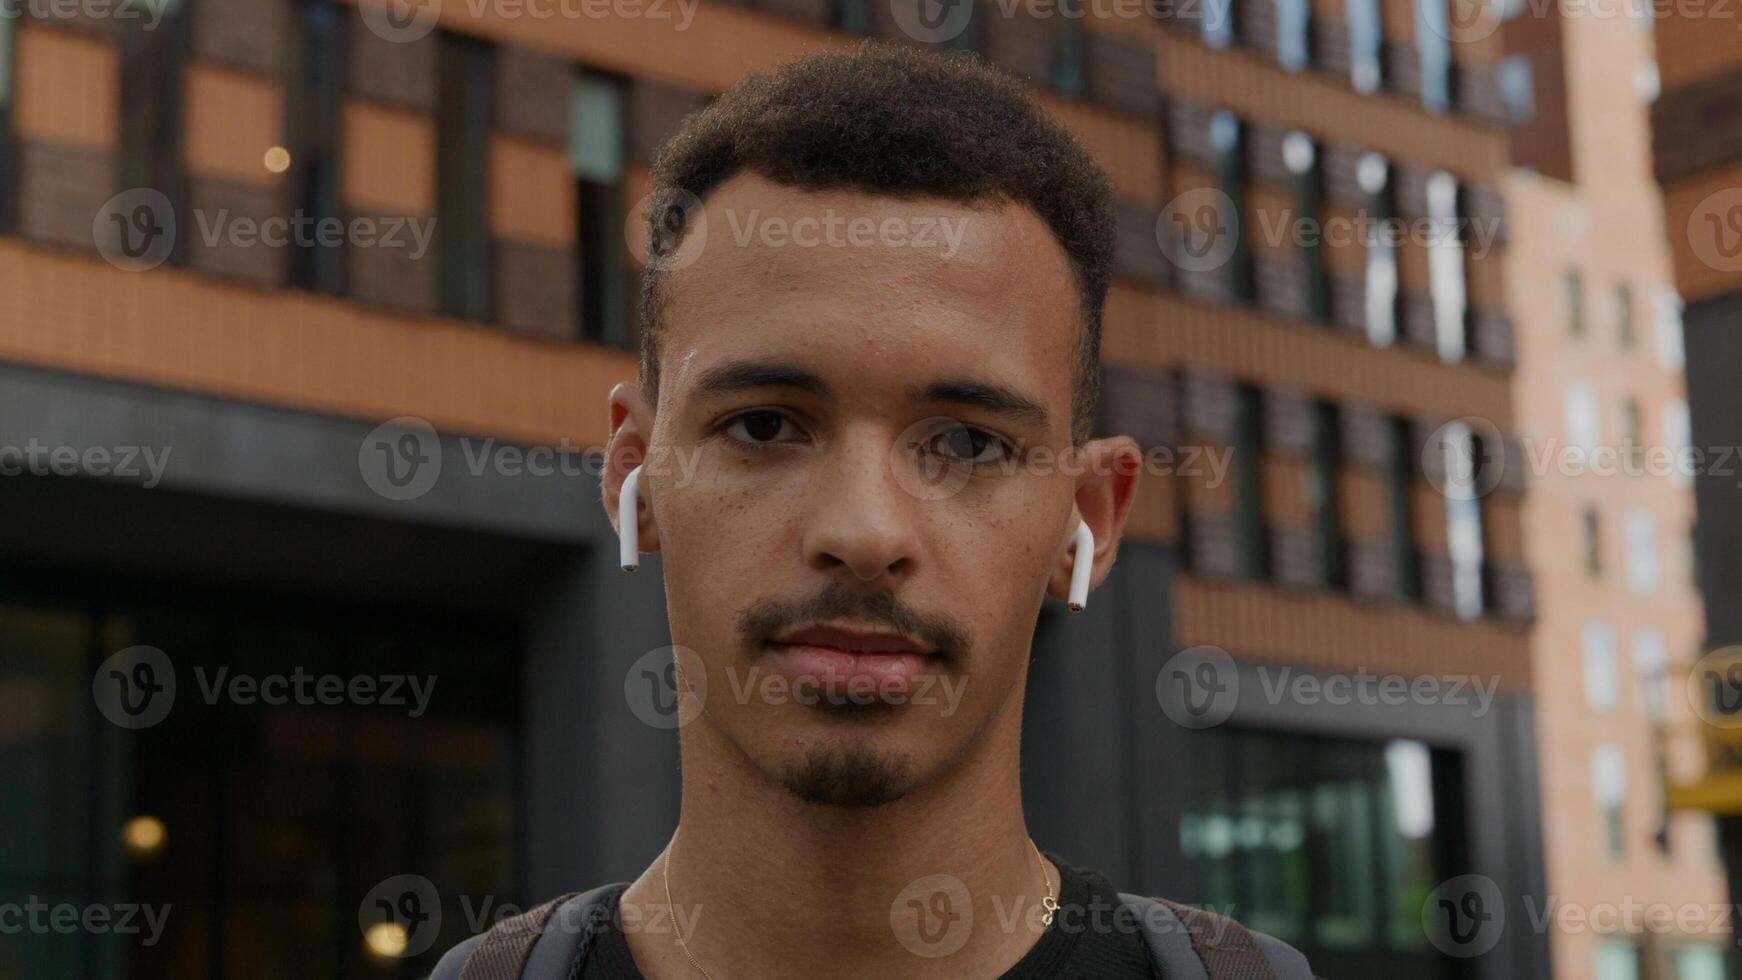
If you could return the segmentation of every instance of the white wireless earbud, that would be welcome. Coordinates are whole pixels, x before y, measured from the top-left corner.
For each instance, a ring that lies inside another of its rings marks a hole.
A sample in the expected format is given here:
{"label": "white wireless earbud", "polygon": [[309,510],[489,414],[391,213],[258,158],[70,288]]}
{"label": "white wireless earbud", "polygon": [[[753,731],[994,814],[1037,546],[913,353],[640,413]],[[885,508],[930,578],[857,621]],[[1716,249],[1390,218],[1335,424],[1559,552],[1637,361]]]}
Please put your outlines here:
{"label": "white wireless earbud", "polygon": [[618,510],[618,526],[620,541],[620,563],[624,571],[635,571],[639,568],[638,520],[639,478],[643,467],[638,464],[625,478],[621,488]]}
{"label": "white wireless earbud", "polygon": [[1094,537],[1085,521],[1079,520],[1079,524],[1072,537],[1073,563],[1069,593],[1068,606],[1071,612],[1081,612],[1086,604],[1093,561]]}

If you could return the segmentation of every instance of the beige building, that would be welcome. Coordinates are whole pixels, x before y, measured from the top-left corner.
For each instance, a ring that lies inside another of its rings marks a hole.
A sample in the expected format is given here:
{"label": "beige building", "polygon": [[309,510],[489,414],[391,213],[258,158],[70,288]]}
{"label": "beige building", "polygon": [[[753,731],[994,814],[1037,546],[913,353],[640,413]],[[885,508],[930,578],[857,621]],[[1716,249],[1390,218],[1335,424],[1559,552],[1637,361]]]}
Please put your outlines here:
{"label": "beige building", "polygon": [[[1694,717],[1681,681],[1704,641],[1704,621],[1689,548],[1694,508],[1691,475],[1679,471],[1689,436],[1680,315],[1651,153],[1650,114],[1658,83],[1651,22],[1620,9],[1568,9],[1557,19],[1565,85],[1538,85],[1538,92],[1565,92],[1565,107],[1540,102],[1534,131],[1520,132],[1521,169],[1506,182],[1514,235],[1506,258],[1519,341],[1513,400],[1529,469],[1524,526],[1528,559],[1537,573],[1538,614],[1531,641],[1537,688],[1547,894],[1531,906],[1554,900],[1574,914],[1549,920],[1553,975],[1560,980],[1701,980],[1723,976],[1726,888],[1712,818],[1695,812],[1665,817],[1663,781],[1698,769],[1701,749],[1688,728]],[[1679,913],[1670,930],[1651,924],[1654,907]],[[1542,133],[1565,120],[1559,139]]]}

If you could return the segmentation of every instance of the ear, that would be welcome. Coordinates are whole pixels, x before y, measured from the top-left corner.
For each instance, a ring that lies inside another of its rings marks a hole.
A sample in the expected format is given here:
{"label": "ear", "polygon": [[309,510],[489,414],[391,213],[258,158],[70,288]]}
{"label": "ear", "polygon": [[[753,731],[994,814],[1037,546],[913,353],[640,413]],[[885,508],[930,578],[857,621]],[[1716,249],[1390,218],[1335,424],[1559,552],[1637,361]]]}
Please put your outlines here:
{"label": "ear", "polygon": [[[614,529],[621,533],[618,523],[618,506],[625,479],[633,469],[650,461],[649,445],[654,413],[637,383],[625,381],[613,387],[609,396],[611,434],[606,446],[602,482],[602,503]],[[656,466],[647,466],[638,478],[637,522],[639,553],[659,552],[660,544],[652,501],[659,475]]]}
{"label": "ear", "polygon": [[[1093,562],[1090,580],[1090,592],[1097,588],[1111,570],[1142,469],[1143,454],[1134,440],[1126,435],[1088,441],[1080,450],[1083,472],[1077,479],[1074,507],[1068,525],[1061,530],[1062,537],[1046,593],[1062,602],[1068,599],[1072,570],[1075,563],[1085,557]],[[1088,524],[1094,539],[1092,556],[1076,556],[1070,541],[1080,520]]]}

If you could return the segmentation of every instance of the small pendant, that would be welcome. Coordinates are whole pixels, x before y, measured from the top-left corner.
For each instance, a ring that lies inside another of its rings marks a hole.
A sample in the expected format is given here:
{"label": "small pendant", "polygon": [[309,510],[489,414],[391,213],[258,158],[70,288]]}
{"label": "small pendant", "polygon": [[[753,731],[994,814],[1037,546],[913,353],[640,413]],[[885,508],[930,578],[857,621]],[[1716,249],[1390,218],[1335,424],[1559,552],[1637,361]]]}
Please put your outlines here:
{"label": "small pendant", "polygon": [[1047,896],[1043,898],[1043,909],[1045,910],[1042,919],[1043,927],[1050,927],[1054,918],[1054,914],[1059,907],[1057,902],[1052,896]]}

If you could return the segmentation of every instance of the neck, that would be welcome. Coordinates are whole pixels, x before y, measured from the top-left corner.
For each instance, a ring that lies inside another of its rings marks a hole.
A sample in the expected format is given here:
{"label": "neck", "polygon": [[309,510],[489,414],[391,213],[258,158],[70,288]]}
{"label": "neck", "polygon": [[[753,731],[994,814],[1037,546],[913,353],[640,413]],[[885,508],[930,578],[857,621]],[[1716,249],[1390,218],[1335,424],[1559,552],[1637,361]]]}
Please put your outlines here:
{"label": "neck", "polygon": [[[700,967],[717,980],[757,977],[996,976],[1020,959],[1039,937],[1042,897],[1059,890],[1056,870],[1037,858],[1023,819],[1017,765],[1020,707],[993,721],[970,754],[934,781],[900,799],[878,807],[836,807],[807,803],[764,775],[701,716],[683,730],[683,791],[680,823],[668,848],[624,895],[624,907],[637,906],[646,929],[628,932],[631,950],[643,973],[653,979],[700,976],[664,922],[672,923]],[[675,908],[669,920],[664,912],[667,874]]]}

